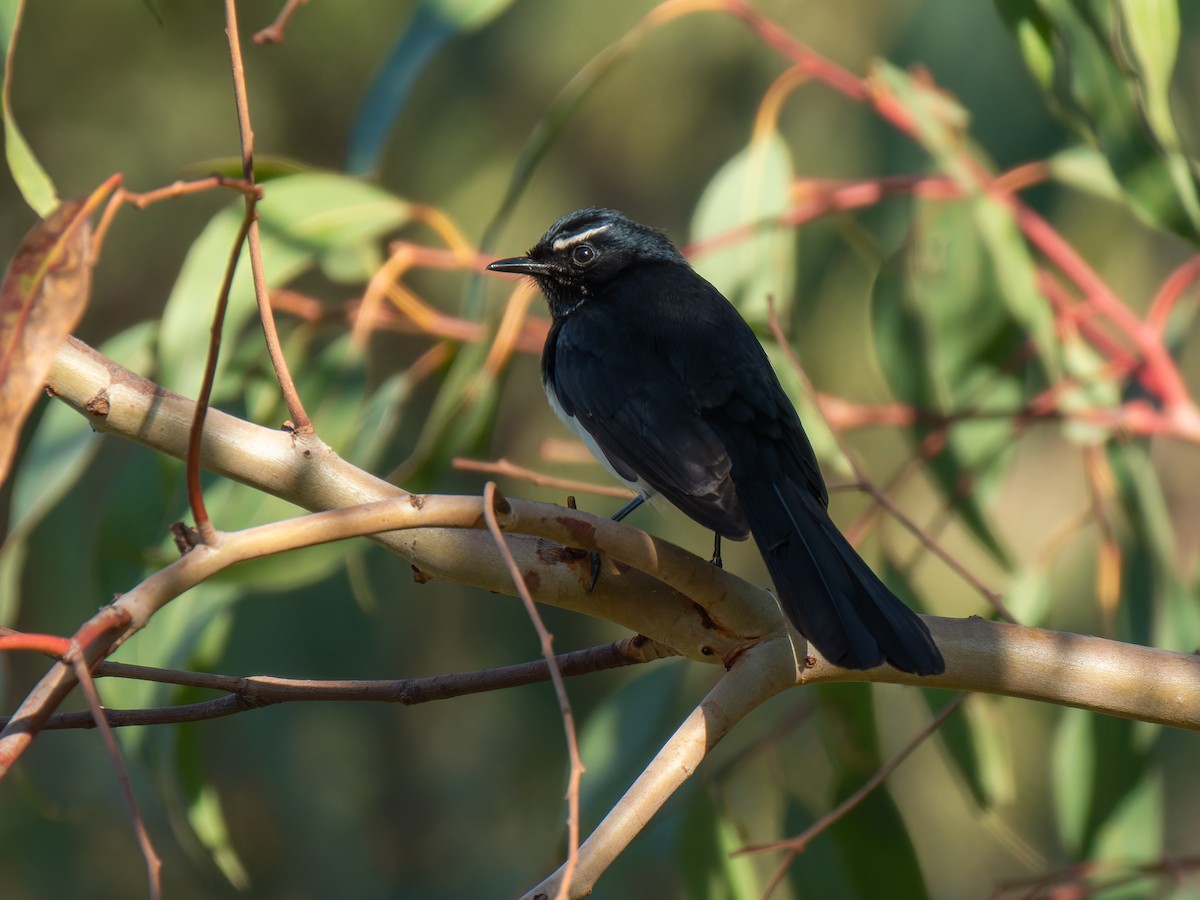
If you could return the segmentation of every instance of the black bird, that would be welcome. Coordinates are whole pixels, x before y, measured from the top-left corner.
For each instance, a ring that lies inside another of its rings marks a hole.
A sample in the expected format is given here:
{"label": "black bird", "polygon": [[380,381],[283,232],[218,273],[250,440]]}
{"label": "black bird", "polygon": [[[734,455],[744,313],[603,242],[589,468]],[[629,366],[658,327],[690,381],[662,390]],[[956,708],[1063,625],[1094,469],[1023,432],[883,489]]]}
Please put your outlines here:
{"label": "black bird", "polygon": [[543,380],[552,408],[617,476],[641,493],[618,517],[656,493],[717,534],[718,558],[720,536],[742,541],[752,533],[766,562],[784,610],[794,625],[829,661],[846,668],[867,669],[888,662],[900,670],[923,675],[943,673],[944,661],[925,624],[880,581],[836,527],[827,513],[828,495],[812,447],[755,334],[725,297],[694,270],[664,234],[610,209],[588,208],[567,215],[554,224],[526,256],[492,262],[489,270],[532,276],[546,296],[553,320],[542,358]]}

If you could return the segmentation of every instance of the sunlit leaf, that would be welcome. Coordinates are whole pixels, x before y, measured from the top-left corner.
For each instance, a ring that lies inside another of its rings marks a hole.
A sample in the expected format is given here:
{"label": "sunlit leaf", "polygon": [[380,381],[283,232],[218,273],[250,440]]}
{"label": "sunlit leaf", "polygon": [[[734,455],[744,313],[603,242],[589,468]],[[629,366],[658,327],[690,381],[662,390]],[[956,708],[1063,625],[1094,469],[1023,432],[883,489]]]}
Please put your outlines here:
{"label": "sunlit leaf", "polygon": [[797,238],[794,231],[771,223],[773,219],[788,210],[793,173],[790,153],[784,140],[773,130],[757,137],[720,169],[707,186],[698,203],[691,224],[691,241],[702,242],[744,227],[751,231],[724,247],[698,257],[695,267],[736,305],[748,321],[761,329],[767,323],[768,297],[774,297],[784,319],[794,293]]}
{"label": "sunlit leaf", "polygon": [[1179,14],[1176,0],[1119,0],[1113,3],[1084,3],[1071,0],[995,0],[998,12],[1015,37],[1027,64],[1045,93],[1050,110],[1101,152],[1130,206],[1147,222],[1195,240],[1200,236],[1200,208],[1195,167],[1185,154],[1170,106],[1170,88],[1179,42]]}
{"label": "sunlit leaf", "polygon": [[3,61],[3,68],[0,72],[0,105],[3,117],[5,150],[9,170],[24,199],[35,212],[44,217],[50,214],[59,204],[53,183],[34,155],[13,117],[11,98],[11,86],[12,61],[24,6],[24,0],[0,0],[0,57]]}
{"label": "sunlit leaf", "polygon": [[[306,173],[280,178],[270,183],[259,206],[264,270],[269,287],[282,286],[340,249],[369,246],[410,219],[409,203],[363,181],[330,173]],[[192,396],[199,388],[207,351],[206,341],[196,339],[208,334],[219,286],[244,211],[240,200],[213,218],[191,248],[164,310],[161,337],[161,378],[166,387]],[[249,262],[243,255],[231,292],[224,333],[230,342],[257,312]],[[220,376],[230,370],[229,353],[224,352],[219,369],[213,400],[242,392],[239,383]]]}

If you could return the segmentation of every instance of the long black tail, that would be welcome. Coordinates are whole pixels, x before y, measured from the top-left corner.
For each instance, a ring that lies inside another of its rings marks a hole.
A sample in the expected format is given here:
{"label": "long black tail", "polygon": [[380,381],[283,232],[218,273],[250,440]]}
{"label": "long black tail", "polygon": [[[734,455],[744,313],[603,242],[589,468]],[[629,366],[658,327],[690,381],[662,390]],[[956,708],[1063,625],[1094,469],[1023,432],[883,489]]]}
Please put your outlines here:
{"label": "long black tail", "polygon": [[832,522],[823,504],[807,487],[787,481],[748,480],[737,484],[738,494],[752,532],[769,570],[783,609],[795,626],[830,661],[845,668],[866,669],[888,662],[899,670],[924,675],[943,673],[945,663],[924,622],[881,582]]}

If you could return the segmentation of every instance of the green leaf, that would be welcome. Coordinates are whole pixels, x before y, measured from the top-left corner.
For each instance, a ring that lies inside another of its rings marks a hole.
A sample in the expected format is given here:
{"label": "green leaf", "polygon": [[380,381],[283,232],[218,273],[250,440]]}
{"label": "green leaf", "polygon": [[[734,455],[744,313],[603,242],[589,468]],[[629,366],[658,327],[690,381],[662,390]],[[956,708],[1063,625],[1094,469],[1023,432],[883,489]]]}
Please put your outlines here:
{"label": "green leaf", "polygon": [[[1121,385],[1112,375],[1105,359],[1074,330],[1069,330],[1062,338],[1064,368],[1069,380],[1059,396],[1059,408],[1068,413],[1117,409],[1121,403]],[[1110,439],[1112,429],[1084,421],[1068,419],[1063,426],[1063,434],[1077,444],[1095,446]]]}
{"label": "green leaf", "polygon": [[814,398],[810,395],[783,348],[771,340],[762,345],[785,391],[794,404],[803,424],[804,429],[826,476],[832,472],[845,479],[853,478],[853,468],[841,449],[828,423],[819,411]]}
{"label": "green leaf", "polygon": [[996,0],[996,5],[1047,98],[1049,109],[1103,155],[1130,208],[1151,225],[1196,240],[1200,237],[1200,200],[1197,195],[1197,169],[1184,152],[1170,106],[1170,86],[1178,51],[1180,27],[1177,0],[1115,0],[1111,3],[1074,0]]}
{"label": "green leaf", "polygon": [[430,411],[426,416],[415,449],[391,479],[413,492],[425,490],[437,474],[445,469],[455,456],[481,451],[483,442],[488,438],[498,409],[503,372],[494,376],[483,367],[490,347],[490,340],[460,347]]}
{"label": "green leaf", "polygon": [[[21,597],[20,582],[26,556],[26,541],[29,534],[68,493],[84,474],[102,444],[84,417],[62,403],[55,402],[48,405],[21,457],[20,464],[14,473],[7,534],[0,548],[0,624],[14,624]],[[107,341],[99,347],[101,353],[136,371],[148,368],[151,357],[149,343],[154,323],[137,324]]]}
{"label": "green leaf", "polygon": [[45,217],[59,205],[54,185],[37,160],[15,121],[11,101],[11,84],[12,62],[25,0],[0,0],[0,54],[3,58],[3,69],[0,73],[0,106],[2,110],[5,138],[6,159],[13,178],[24,199],[39,216]]}
{"label": "green leaf", "polygon": [[387,138],[420,74],[441,48],[457,35],[482,27],[511,5],[512,0],[423,0],[414,10],[364,97],[354,124],[347,153],[346,170],[353,174],[362,175],[376,170]]}
{"label": "green leaf", "polygon": [[760,884],[754,869],[753,856],[731,856],[746,843],[730,818],[718,808],[708,790],[692,790],[685,812],[680,835],[679,866],[689,900],[756,900],[762,896],[764,885]]}
{"label": "green leaf", "polygon": [[646,667],[630,675],[617,690],[610,692],[588,716],[580,731],[579,742],[580,753],[587,770],[581,784],[581,814],[584,819],[605,814],[643,769],[677,725],[677,720],[683,713],[680,694],[687,667],[669,663]]}
{"label": "green leaf", "polygon": [[[275,179],[267,188],[259,206],[263,261],[268,287],[280,287],[340,251],[368,247],[410,219],[410,204],[376,187],[349,177],[326,173],[305,173]],[[163,313],[160,343],[162,384],[191,397],[199,388],[207,351],[207,342],[196,337],[208,334],[220,282],[244,211],[240,200],[213,218],[191,248]],[[214,388],[214,402],[241,394],[241,382],[223,375],[231,371],[229,345],[257,312],[249,263],[243,254],[231,292],[224,332],[227,342]]]}
{"label": "green leaf", "polygon": [[[1163,855],[1164,788],[1160,773],[1153,771],[1147,773],[1124,798],[1098,832],[1093,858],[1100,860],[1139,862],[1151,862],[1161,859]],[[1144,885],[1139,885],[1131,892],[1118,890],[1106,893],[1105,897],[1145,897]]]}
{"label": "green leaf", "polygon": [[887,63],[878,62],[874,73],[912,116],[921,142],[932,154],[939,168],[951,177],[964,192],[973,221],[961,226],[973,228],[981,238],[991,263],[990,281],[998,288],[996,299],[1001,301],[1032,338],[1042,365],[1053,378],[1059,370],[1057,334],[1053,312],[1037,288],[1035,269],[1030,252],[1008,207],[981,190],[977,170],[990,167],[982,153],[966,135],[967,114],[943,93]]}
{"label": "green leaf", "polygon": [[[872,293],[873,334],[881,368],[895,397],[919,410],[936,413],[1006,411],[1019,407],[1023,394],[1022,373],[1010,364],[1022,344],[1024,331],[1011,308],[1001,299],[995,272],[998,264],[974,226],[976,219],[969,203],[918,203],[909,240],[879,271]],[[1014,446],[1012,424],[1001,416],[984,417],[958,422],[944,434],[944,449],[927,463],[929,474],[967,527],[1000,564],[1008,565],[1008,556],[984,511],[987,499],[1005,470]],[[931,433],[931,425],[918,420],[912,435],[919,442]]]}
{"label": "green leaf", "polygon": [[768,297],[774,297],[783,319],[794,292],[796,261],[796,236],[793,230],[771,222],[789,208],[793,171],[789,149],[780,135],[773,130],[757,136],[719,170],[707,186],[698,203],[691,224],[691,241],[700,243],[739,228],[751,229],[749,234],[720,249],[703,254],[695,263],[696,270],[725,294],[753,326],[764,327],[768,317]]}
{"label": "green leaf", "polygon": [[1194,652],[1200,639],[1195,608],[1195,596],[1189,591],[1180,568],[1174,524],[1158,475],[1144,445],[1110,443],[1107,447],[1110,466],[1115,477],[1118,501],[1126,519],[1126,526],[1118,531],[1122,558],[1121,608],[1122,638],[1184,652]]}
{"label": "green leaf", "polygon": [[1092,807],[1093,783],[1095,772],[1095,736],[1092,726],[1094,714],[1084,710],[1067,708],[1061,712],[1051,751],[1052,784],[1054,805],[1059,834],[1063,843],[1075,853],[1081,853],[1085,846]]}
{"label": "green leaf", "polygon": [[[840,856],[847,861],[871,860],[871,866],[849,863],[845,869],[856,890],[852,896],[871,897],[919,897],[927,894],[916,853],[895,803],[887,790],[877,790],[868,795],[854,811],[837,822],[811,846],[815,853],[819,842],[832,840]],[[835,690],[818,690],[819,709],[831,759],[837,760],[840,769],[832,804],[840,802],[853,793],[883,765],[875,706],[878,685],[841,684]]]}

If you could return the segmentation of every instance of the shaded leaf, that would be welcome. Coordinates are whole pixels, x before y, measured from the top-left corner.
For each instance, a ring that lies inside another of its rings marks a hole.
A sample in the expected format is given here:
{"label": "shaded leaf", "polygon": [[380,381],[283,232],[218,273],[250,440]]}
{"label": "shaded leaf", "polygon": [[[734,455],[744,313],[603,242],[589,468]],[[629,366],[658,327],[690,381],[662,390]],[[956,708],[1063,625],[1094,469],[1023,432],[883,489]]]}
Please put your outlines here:
{"label": "shaded leaf", "polygon": [[[1149,862],[1161,859],[1163,855],[1163,825],[1164,811],[1162,778],[1158,772],[1148,772],[1128,793],[1101,828],[1097,836],[1093,857],[1102,860]],[[1106,896],[1121,897],[1144,897],[1145,886],[1131,886],[1133,893],[1119,890],[1106,892]]]}
{"label": "shaded leaf", "polygon": [[47,373],[61,344],[81,318],[91,293],[91,233],[88,217],[118,183],[115,177],[95,192],[90,198],[69,201],[61,205],[50,217],[38,223],[24,238],[6,271],[0,289],[0,423],[0,483],[7,479],[23,423],[41,394]]}
{"label": "shaded leaf", "polygon": [[752,856],[731,856],[746,843],[731,820],[714,803],[709,790],[691,790],[680,835],[679,865],[688,898],[695,900],[755,900],[762,896],[763,887],[755,873]]}
{"label": "shaded leaf", "polygon": [[1068,708],[1062,711],[1054,737],[1051,756],[1053,798],[1059,834],[1064,845],[1077,854],[1084,849],[1092,806],[1093,782],[1095,771],[1095,736],[1092,726],[1094,715],[1084,710]]}
{"label": "shaded leaf", "polygon": [[[1015,409],[1020,403],[1023,391],[1021,373],[1011,362],[1023,343],[1023,330],[1010,308],[1001,300],[995,274],[996,263],[974,226],[975,218],[967,203],[930,203],[917,205],[909,240],[880,270],[871,294],[874,341],[883,373],[895,397],[917,409],[937,413]],[[1008,565],[1008,556],[984,511],[987,492],[995,485],[1007,466],[1014,443],[1011,423],[1000,416],[960,422],[945,432],[943,449],[926,464],[937,486],[981,544],[1002,564]],[[922,441],[935,429],[919,419],[912,429],[915,440]]]}
{"label": "shaded leaf", "polygon": [[[26,555],[25,542],[31,531],[80,479],[100,448],[101,443],[84,417],[63,403],[52,403],[47,408],[30,439],[13,479],[7,534],[0,548],[0,624],[13,625],[22,595],[20,581]],[[136,325],[101,345],[100,352],[136,371],[148,367],[150,359],[148,341],[154,324],[147,322]]]}
{"label": "shaded leaf", "polygon": [[581,783],[580,807],[583,820],[606,813],[644,768],[676,726],[682,712],[680,694],[687,667],[670,663],[648,667],[631,675],[621,686],[607,695],[588,716],[580,729],[579,750],[587,772]]}
{"label": "shaded leaf", "polygon": [[11,101],[11,85],[12,61],[25,0],[0,0],[0,55],[3,59],[3,68],[0,72],[0,105],[3,117],[6,159],[13,179],[25,200],[38,215],[44,217],[50,214],[59,204],[53,183],[34,155],[19,128],[13,115]]}
{"label": "shaded leaf", "polygon": [[[815,856],[819,842],[832,841],[846,864],[846,875],[855,887],[854,897],[919,897],[927,894],[916,853],[895,803],[888,790],[873,791],[855,809],[814,840],[812,850]],[[827,736],[829,757],[838,761],[839,770],[832,807],[856,791],[883,766],[875,708],[876,685],[842,684],[831,690],[818,690],[823,735]],[[870,858],[871,866],[864,866],[855,862]]]}
{"label": "shaded leaf", "polygon": [[976,231],[990,259],[991,267],[990,281],[998,289],[994,298],[1004,304],[1032,338],[1042,365],[1053,377],[1059,370],[1057,333],[1053,313],[1038,289],[1032,256],[1011,213],[1001,202],[982,192],[976,171],[990,168],[982,153],[966,135],[967,113],[946,95],[896,67],[881,62],[876,64],[874,73],[913,118],[921,142],[933,155],[938,167],[952,178],[965,193],[973,221],[961,224]]}
{"label": "shaded leaf", "polygon": [[346,169],[351,174],[362,175],[376,170],[386,140],[418,77],[435,54],[455,35],[484,26],[511,4],[512,0],[424,0],[414,10],[364,97],[352,130],[347,154]]}
{"label": "shaded leaf", "polygon": [[788,146],[774,129],[756,137],[716,173],[701,196],[691,222],[691,241],[700,242],[742,227],[752,229],[747,236],[697,259],[694,267],[728,297],[751,324],[762,329],[768,320],[768,296],[774,297],[784,319],[794,293],[796,261],[796,236],[793,230],[770,223],[789,208],[793,170]]}

